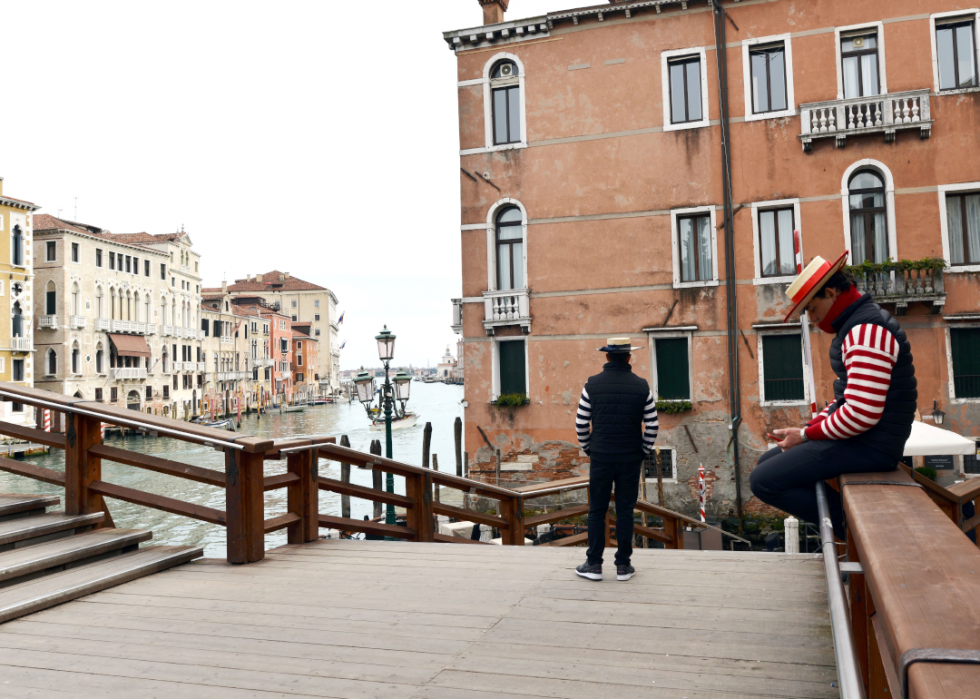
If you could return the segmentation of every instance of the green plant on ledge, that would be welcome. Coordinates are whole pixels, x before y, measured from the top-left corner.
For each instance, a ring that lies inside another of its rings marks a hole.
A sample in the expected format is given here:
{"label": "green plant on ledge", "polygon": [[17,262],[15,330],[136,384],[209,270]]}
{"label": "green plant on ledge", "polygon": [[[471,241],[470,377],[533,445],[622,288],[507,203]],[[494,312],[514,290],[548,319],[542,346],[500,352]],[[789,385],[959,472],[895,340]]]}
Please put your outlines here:
{"label": "green plant on ledge", "polygon": [[682,400],[670,400],[664,399],[658,396],[655,406],[659,414],[675,414],[685,412],[692,409],[693,405],[690,401]]}
{"label": "green plant on ledge", "polygon": [[529,397],[522,393],[510,393],[501,395],[492,403],[498,407],[513,407],[527,405],[530,403]]}
{"label": "green plant on ledge", "polygon": [[844,267],[857,277],[867,278],[876,274],[887,273],[894,271],[938,271],[946,269],[948,266],[945,259],[926,257],[915,260],[894,260],[890,258],[880,263],[874,263],[867,260],[858,265]]}
{"label": "green plant on ledge", "polygon": [[937,477],[937,472],[934,468],[927,466],[922,466],[914,468],[914,470],[932,481],[936,481]]}

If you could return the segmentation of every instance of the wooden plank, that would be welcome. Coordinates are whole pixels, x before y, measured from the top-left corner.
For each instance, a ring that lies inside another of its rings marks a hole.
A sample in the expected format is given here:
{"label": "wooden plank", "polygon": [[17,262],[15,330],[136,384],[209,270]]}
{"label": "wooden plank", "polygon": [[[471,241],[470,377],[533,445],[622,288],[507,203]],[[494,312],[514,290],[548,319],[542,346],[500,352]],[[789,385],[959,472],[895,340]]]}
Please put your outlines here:
{"label": "wooden plank", "polygon": [[673,543],[672,539],[662,531],[649,527],[645,527],[639,524],[634,524],[634,532],[651,539],[667,544]]}
{"label": "wooden plank", "polygon": [[509,522],[503,518],[498,516],[485,514],[441,503],[433,503],[432,509],[435,514],[443,515],[454,518],[461,521],[478,523],[483,524],[501,529],[509,529]]}
{"label": "wooden plank", "polygon": [[541,544],[540,546],[551,547],[567,547],[574,546],[581,543],[587,543],[588,539],[588,532],[582,532],[580,533],[554,540],[545,544]]}
{"label": "wooden plank", "polygon": [[176,499],[102,481],[95,481],[90,484],[89,488],[92,492],[124,501],[207,522],[220,525],[226,525],[226,514],[219,510],[205,506],[189,503]]}
{"label": "wooden plank", "polygon": [[584,504],[555,511],[525,518],[525,527],[532,528],[542,524],[546,524],[589,514],[589,504]]}
{"label": "wooden plank", "polygon": [[288,512],[265,520],[264,526],[264,530],[267,534],[287,527],[295,523],[301,522],[300,516],[294,513]]}
{"label": "wooden plank", "polygon": [[0,421],[0,434],[18,438],[28,441],[59,449],[64,449],[66,445],[66,440],[65,435],[54,432],[48,432],[4,421]]}
{"label": "wooden plank", "polygon": [[380,491],[370,488],[347,483],[336,479],[320,476],[318,480],[319,489],[360,498],[374,502],[391,503],[399,507],[409,508],[414,507],[414,503],[410,498],[397,494]]}
{"label": "wooden plank", "polygon": [[64,472],[54,470],[38,466],[32,463],[19,461],[5,457],[0,457],[0,470],[34,479],[54,485],[65,487],[65,476]]}
{"label": "wooden plank", "polygon": [[318,521],[319,509],[318,473],[319,467],[318,459],[312,450],[287,454],[287,471],[297,479],[287,489],[287,508],[290,513],[296,515],[296,519],[289,521],[287,539],[290,544],[301,544],[319,539],[319,525]]}
{"label": "wooden plank", "polygon": [[99,524],[103,519],[102,513],[97,513],[82,515],[68,515],[62,512],[53,512],[32,517],[8,520],[0,522],[0,546],[17,543],[51,534],[84,527],[89,527]]}
{"label": "wooden plank", "polygon": [[60,498],[56,496],[50,496],[23,494],[0,494],[0,517],[5,517],[35,510],[42,510],[48,507],[57,506],[60,502]]}
{"label": "wooden plank", "polygon": [[489,542],[485,542],[468,538],[446,535],[438,533],[434,534],[434,541],[453,544],[467,544],[490,545],[494,545]]}
{"label": "wooden plank", "polygon": [[530,494],[544,490],[569,489],[573,489],[581,487],[586,487],[589,483],[589,476],[578,476],[565,479],[562,479],[518,487],[515,490],[527,496],[526,500],[534,496]]}
{"label": "wooden plank", "polygon": [[226,484],[226,477],[224,473],[210,469],[180,463],[146,454],[142,454],[101,444],[96,444],[89,448],[90,453],[108,460],[156,472],[223,488]]}
{"label": "wooden plank", "polygon": [[104,528],[23,548],[19,548],[0,553],[0,582],[11,580],[31,574],[138,544],[151,539],[152,533],[144,530]]}
{"label": "wooden plank", "polygon": [[272,475],[264,477],[263,491],[266,492],[286,487],[299,481],[299,475],[292,473]]}
{"label": "wooden plank", "polygon": [[391,536],[402,539],[414,539],[415,531],[407,527],[345,518],[319,514],[319,523],[321,527],[335,528],[342,531],[361,532],[385,536]]}
{"label": "wooden plank", "polygon": [[261,453],[245,453],[226,449],[225,454],[227,532],[227,561],[234,563],[246,563],[261,560],[264,556],[264,479],[263,472],[264,460]]}

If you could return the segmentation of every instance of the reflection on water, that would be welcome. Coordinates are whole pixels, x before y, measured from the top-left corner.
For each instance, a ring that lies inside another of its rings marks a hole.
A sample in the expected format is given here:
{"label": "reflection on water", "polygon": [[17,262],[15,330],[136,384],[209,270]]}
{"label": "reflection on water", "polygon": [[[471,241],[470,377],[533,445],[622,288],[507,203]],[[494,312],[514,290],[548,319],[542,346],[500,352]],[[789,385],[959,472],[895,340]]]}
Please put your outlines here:
{"label": "reflection on water", "polygon": [[[423,428],[426,422],[433,423],[432,453],[439,455],[441,471],[455,471],[453,424],[456,417],[462,417],[463,386],[413,383],[410,408],[420,416],[418,426],[393,432],[393,456],[401,462],[421,465]],[[371,440],[380,439],[384,448],[384,432],[369,432],[367,418],[362,405],[355,403],[308,407],[304,412],[244,417],[239,433],[274,439],[319,435],[337,436],[348,435],[352,448],[368,452]],[[203,545],[206,557],[225,557],[225,528],[113,499],[106,498],[116,527],[151,529],[154,543],[176,545]],[[215,487],[103,460],[103,479],[109,482],[175,498],[183,501],[225,510],[224,491]],[[173,439],[110,435],[106,439],[107,444],[196,466],[222,470],[224,462],[223,452]],[[64,495],[62,488],[0,471],[0,492]],[[286,488],[265,493],[266,518],[286,512]],[[50,454],[25,459],[42,466],[63,471],[64,459],[62,450],[53,450]],[[340,516],[340,495],[320,491],[320,513]],[[351,504],[352,516],[358,518],[372,514],[372,502],[352,498]],[[356,484],[372,486],[371,471],[352,468],[351,481]],[[320,460],[320,473],[325,476],[340,478],[339,463]],[[271,548],[286,543],[286,531],[282,530],[266,535],[266,547]],[[285,461],[265,463],[266,476],[284,472]],[[404,479],[395,478],[396,492],[404,493]]]}

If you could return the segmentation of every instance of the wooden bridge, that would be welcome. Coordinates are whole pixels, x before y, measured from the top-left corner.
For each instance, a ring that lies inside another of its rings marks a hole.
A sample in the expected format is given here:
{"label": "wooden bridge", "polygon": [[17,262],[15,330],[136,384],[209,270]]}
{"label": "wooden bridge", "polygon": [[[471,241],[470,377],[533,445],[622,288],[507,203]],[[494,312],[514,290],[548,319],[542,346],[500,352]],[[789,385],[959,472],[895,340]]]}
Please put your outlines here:
{"label": "wooden bridge", "polygon": [[[57,411],[64,433],[1,423],[0,432],[65,451],[65,473],[0,457],[0,469],[65,487],[64,512],[49,512],[53,498],[0,498],[0,623],[0,697],[176,696],[181,697],[418,697],[470,699],[556,697],[829,697],[856,696],[928,699],[980,697],[980,551],[905,472],[845,477],[841,486],[849,522],[847,606],[830,612],[839,583],[836,556],[682,551],[682,526],[701,524],[648,502],[637,507],[651,519],[635,533],[663,544],[665,549],[636,549],[634,580],[591,582],[573,576],[582,549],[523,545],[527,528],[583,514],[581,504],[534,515],[556,487],[517,492],[339,447],[326,437],[273,443],[0,382],[0,398]],[[113,529],[106,496],[222,525],[229,531],[226,560],[201,560],[199,548],[145,546],[151,533]],[[101,422],[214,447],[225,452],[224,473],[102,445]],[[196,505],[102,481],[102,459],[205,483],[225,491],[225,510]],[[408,526],[393,526],[318,513],[320,489],[404,507]],[[405,495],[395,495],[319,476],[321,458],[395,474],[405,479]],[[502,533],[503,547],[437,534],[433,522],[438,514],[494,526]],[[496,501],[496,510],[482,513],[433,501],[433,485]],[[319,540],[320,526],[394,537],[400,541]],[[276,488],[288,488],[288,513],[266,519],[263,494]],[[264,535],[285,528],[290,545],[266,552]],[[853,662],[840,652],[853,647]]]}

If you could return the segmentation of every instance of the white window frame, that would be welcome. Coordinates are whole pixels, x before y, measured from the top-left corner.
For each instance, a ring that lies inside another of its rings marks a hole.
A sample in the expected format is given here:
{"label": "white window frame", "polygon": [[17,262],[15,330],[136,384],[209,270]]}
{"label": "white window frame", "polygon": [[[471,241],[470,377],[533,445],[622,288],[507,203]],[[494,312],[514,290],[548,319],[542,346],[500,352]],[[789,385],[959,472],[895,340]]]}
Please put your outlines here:
{"label": "white window frame", "polygon": [[[686,49],[669,50],[661,52],[661,63],[663,102],[663,132],[697,128],[709,127],[709,102],[707,80],[707,64],[705,47],[694,47]],[[698,121],[673,124],[671,120],[671,101],[668,65],[671,59],[691,56],[700,56],[700,68],[702,107],[702,119]]]}
{"label": "white window frame", "polygon": [[[808,407],[810,403],[809,389],[806,377],[806,363],[803,348],[802,335],[803,329],[797,324],[791,324],[793,327],[775,327],[771,329],[762,329],[756,328],[757,342],[758,385],[759,403],[761,407]],[[765,379],[764,362],[763,337],[777,335],[795,335],[800,337],[800,359],[803,370],[803,379],[804,395],[801,400],[766,400],[764,392]]]}
{"label": "white window frame", "polygon": [[[719,285],[716,211],[715,205],[671,210],[671,233],[673,273],[673,288],[692,288],[711,287]],[[709,213],[710,217],[709,222],[711,236],[712,258],[712,279],[705,281],[697,281],[681,282],[681,276],[679,242],[678,217],[697,213]]]}
{"label": "white window frame", "polygon": [[[45,249],[44,262],[57,262],[57,241],[45,241]],[[53,243],[54,247],[54,257],[49,257],[47,253],[49,243]]]}
{"label": "white window frame", "polygon": [[944,332],[946,345],[947,375],[948,390],[950,403],[955,404],[980,404],[980,398],[957,398],[955,392],[954,369],[952,355],[951,336],[950,329],[976,329],[980,328],[980,323],[974,322],[958,322],[952,325],[948,324],[944,327]]}
{"label": "white window frame", "polygon": [[531,400],[530,385],[529,344],[527,336],[522,336],[502,337],[494,337],[491,341],[492,388],[490,402],[497,400],[500,396],[500,370],[499,363],[500,359],[499,344],[502,342],[519,341],[524,341],[525,355],[525,382],[526,394],[529,400]]}
{"label": "white window frame", "polygon": [[[745,108],[744,113],[745,122],[794,116],[797,114],[793,76],[791,34],[787,33],[766,37],[749,39],[742,42],[742,53]],[[757,114],[753,112],[753,103],[750,56],[751,49],[758,46],[773,45],[783,43],[785,61],[787,109],[778,111]]]}
{"label": "white window frame", "polygon": [[[80,243],[74,242],[69,241],[69,259],[72,263],[77,264],[81,264],[81,256],[82,256]],[[75,259],[75,254],[76,250],[78,252],[77,259]]]}
{"label": "white window frame", "polygon": [[693,342],[693,333],[697,330],[697,326],[682,326],[684,327],[646,329],[648,344],[648,350],[650,365],[651,390],[656,400],[661,400],[659,396],[659,386],[656,357],[656,341],[660,339],[687,339],[688,355],[689,397],[685,399],[661,399],[665,402],[678,403],[686,401],[694,403]]}
{"label": "white window frame", "polygon": [[853,252],[851,248],[851,232],[848,187],[849,180],[857,170],[867,168],[876,169],[882,176],[885,182],[886,216],[886,223],[889,247],[888,256],[895,260],[899,259],[897,243],[897,232],[895,212],[895,185],[891,170],[882,162],[871,159],[864,159],[854,163],[846,169],[842,178],[842,198],[844,246],[847,251],[847,265],[853,265]]}
{"label": "white window frame", "polygon": [[759,213],[763,211],[792,207],[794,214],[794,228],[800,232],[800,243],[802,252],[803,233],[801,223],[801,207],[799,198],[753,202],[751,206],[753,237],[753,251],[755,276],[753,280],[753,285],[785,284],[794,282],[796,274],[773,277],[762,277],[761,251],[761,233],[759,227]]}
{"label": "white window frame", "polygon": [[[499,151],[523,148],[528,147],[526,111],[526,89],[525,85],[526,71],[523,63],[518,56],[505,52],[495,54],[484,66],[483,77],[476,83],[482,83],[483,89],[485,140],[485,147],[460,151],[461,155],[474,153]],[[520,100],[520,143],[514,143],[495,145],[493,141],[493,117],[491,79],[490,74],[494,65],[503,60],[513,61],[518,66],[518,80]],[[472,85],[475,81],[466,81],[464,85]]]}
{"label": "white window frame", "polygon": [[[663,445],[656,445],[662,452],[671,452],[671,456],[672,476],[668,478],[662,478],[661,483],[678,483],[677,471],[677,448],[673,446]],[[658,482],[655,476],[646,478],[647,485],[654,485]],[[649,457],[654,469],[656,466],[656,454],[654,450]]]}
{"label": "white window frame", "polygon": [[835,28],[835,40],[837,83],[837,100],[844,99],[843,75],[841,41],[841,35],[868,29],[876,29],[876,37],[878,57],[879,77],[879,95],[888,95],[885,59],[885,41],[882,21],[868,23],[845,26]]}
{"label": "white window frame", "polygon": [[980,193],[980,182],[971,182],[946,185],[939,185],[938,191],[940,215],[941,237],[943,257],[947,264],[944,274],[955,273],[980,272],[980,264],[951,266],[946,198],[948,194],[955,194],[961,192],[975,192]]}
{"label": "white window frame", "polygon": [[523,260],[522,258],[524,284],[523,289],[529,289],[527,272],[528,246],[527,236],[528,220],[527,212],[522,203],[517,200],[509,198],[497,200],[490,208],[487,217],[487,223],[488,283],[487,290],[492,291],[498,291],[497,283],[496,232],[496,217],[500,209],[511,206],[516,206],[521,211],[522,219],[522,246]]}
{"label": "white window frame", "polygon": [[930,28],[934,91],[936,96],[961,94],[980,91],[980,84],[976,87],[940,91],[937,38],[937,19],[943,24],[942,20],[960,18],[964,19],[972,18],[974,22],[974,46],[976,54],[975,61],[975,67],[980,69],[980,22],[980,8],[967,8],[967,9],[938,13],[930,15]]}

